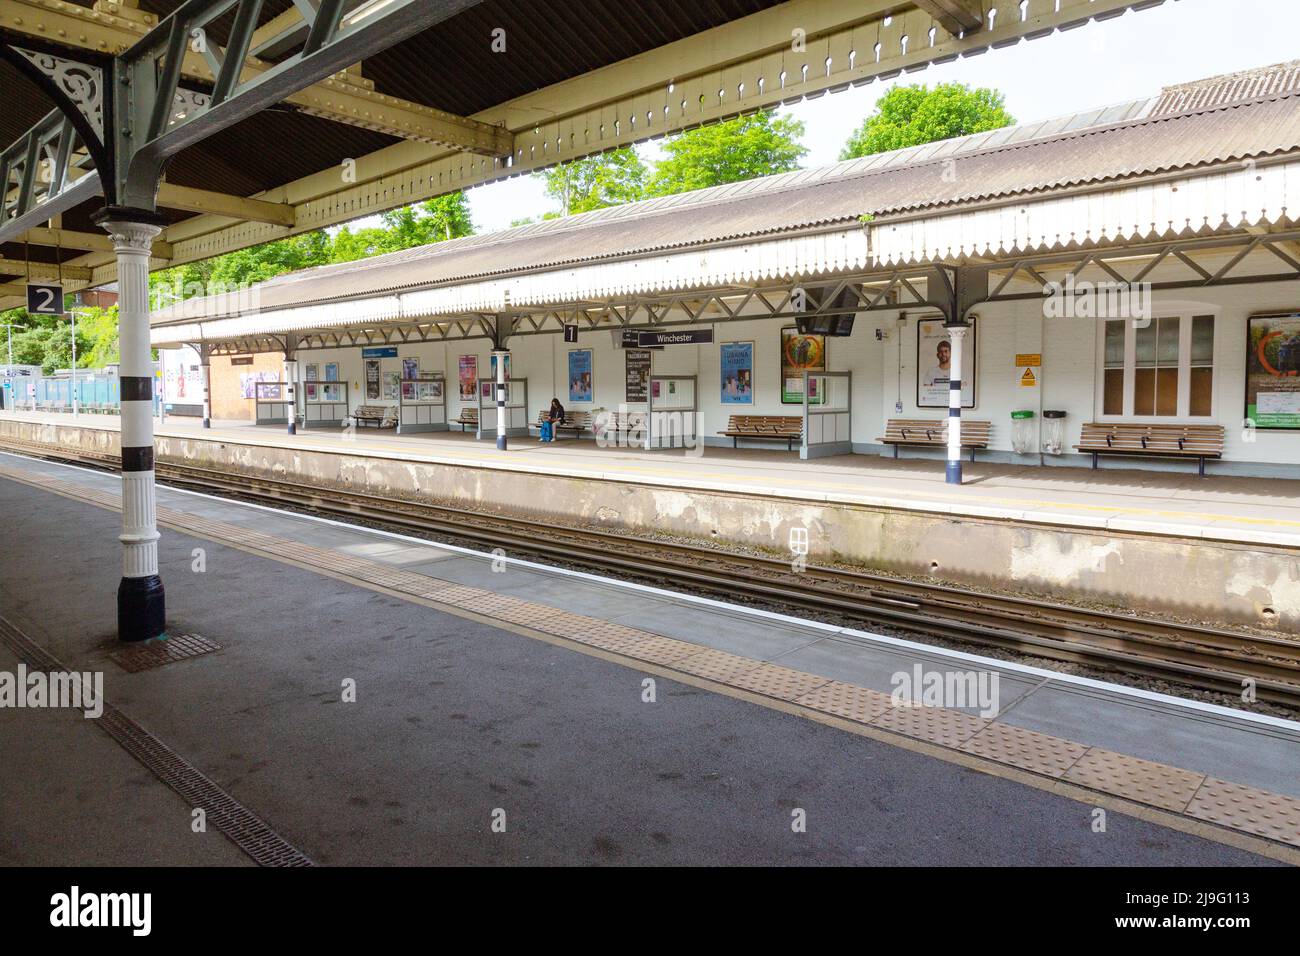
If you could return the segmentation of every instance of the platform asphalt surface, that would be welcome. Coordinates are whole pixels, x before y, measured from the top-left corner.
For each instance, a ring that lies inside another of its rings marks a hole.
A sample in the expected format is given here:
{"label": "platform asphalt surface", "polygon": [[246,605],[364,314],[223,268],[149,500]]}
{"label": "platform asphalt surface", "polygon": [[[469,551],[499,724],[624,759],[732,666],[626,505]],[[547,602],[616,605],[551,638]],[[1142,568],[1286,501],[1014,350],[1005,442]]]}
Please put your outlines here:
{"label": "platform asphalt surface", "polygon": [[[656,703],[643,702],[643,672],[164,529],[160,551],[173,632],[197,632],[224,645],[222,652],[136,674],[123,673],[112,661],[119,515],[0,478],[5,547],[0,549],[0,611],[71,668],[104,670],[106,697],[228,791],[319,864],[664,864],[1165,865],[1266,864],[1259,856],[1111,812],[1105,833],[1093,832],[1089,805],[723,695],[658,677]],[[0,863],[245,863],[217,833],[192,834],[190,809],[78,713],[0,709]],[[344,680],[356,680],[356,703],[341,701]],[[806,833],[792,830],[795,810],[806,812]],[[492,832],[494,813],[504,812],[505,833]]]}

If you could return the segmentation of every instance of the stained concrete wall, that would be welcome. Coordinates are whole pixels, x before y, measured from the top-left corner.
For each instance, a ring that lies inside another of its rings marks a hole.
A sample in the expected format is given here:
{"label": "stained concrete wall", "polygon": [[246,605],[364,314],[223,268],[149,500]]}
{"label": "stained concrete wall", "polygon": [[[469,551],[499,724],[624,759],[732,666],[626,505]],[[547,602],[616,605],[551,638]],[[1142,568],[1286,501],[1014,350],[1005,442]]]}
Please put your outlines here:
{"label": "stained concrete wall", "polygon": [[[786,555],[791,528],[808,528],[813,561],[839,560],[864,567],[963,584],[1010,589],[1030,594],[1098,602],[1119,608],[1141,608],[1205,619],[1267,625],[1300,634],[1300,549],[1209,542],[1191,539],[1060,528],[996,520],[743,494],[688,490],[637,483],[552,476],[492,468],[438,464],[181,437],[158,438],[158,461],[194,464],[271,477],[292,476],[323,489],[350,489],[568,524],[642,532],[654,530],[721,545],[735,544]],[[51,423],[0,421],[0,436],[76,449],[115,452],[116,430]]]}

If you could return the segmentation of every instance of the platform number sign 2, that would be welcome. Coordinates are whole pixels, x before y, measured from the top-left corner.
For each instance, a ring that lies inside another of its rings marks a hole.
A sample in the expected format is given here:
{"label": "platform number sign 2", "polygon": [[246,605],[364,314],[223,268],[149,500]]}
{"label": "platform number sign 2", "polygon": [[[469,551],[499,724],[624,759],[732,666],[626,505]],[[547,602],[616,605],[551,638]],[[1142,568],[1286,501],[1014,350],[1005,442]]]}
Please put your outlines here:
{"label": "platform number sign 2", "polygon": [[27,310],[30,315],[59,316],[64,315],[64,295],[62,286],[53,284],[28,284],[26,288],[27,302]]}

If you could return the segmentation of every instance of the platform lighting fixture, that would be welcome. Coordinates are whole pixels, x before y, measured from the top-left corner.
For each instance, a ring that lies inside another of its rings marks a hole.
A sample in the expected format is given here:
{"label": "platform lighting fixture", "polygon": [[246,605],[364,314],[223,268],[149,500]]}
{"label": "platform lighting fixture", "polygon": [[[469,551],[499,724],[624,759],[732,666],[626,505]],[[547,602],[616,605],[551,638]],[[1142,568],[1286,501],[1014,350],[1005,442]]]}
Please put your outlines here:
{"label": "platform lighting fixture", "polygon": [[395,0],[371,0],[371,2],[364,3],[355,11],[344,18],[342,22],[344,27],[350,27],[370,17],[391,5]]}

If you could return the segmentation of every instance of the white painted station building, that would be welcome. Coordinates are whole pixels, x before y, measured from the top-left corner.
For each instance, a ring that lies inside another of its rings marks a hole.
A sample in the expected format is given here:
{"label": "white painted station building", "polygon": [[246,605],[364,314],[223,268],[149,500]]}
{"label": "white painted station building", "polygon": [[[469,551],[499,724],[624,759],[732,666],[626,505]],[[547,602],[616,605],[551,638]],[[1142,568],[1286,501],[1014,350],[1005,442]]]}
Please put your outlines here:
{"label": "white painted station building", "polygon": [[[509,349],[514,427],[525,425],[556,396],[570,412],[690,409],[704,441],[722,443],[730,417],[804,414],[804,370],[819,393],[807,403],[848,413],[820,421],[818,440],[840,453],[894,454],[882,440],[892,419],[948,421],[947,324],[965,321],[962,420],[992,423],[986,458],[1030,464],[1092,464],[1076,450],[1084,424],[1221,425],[1223,450],[1210,473],[1300,476],[1300,61],[1164,89],[1152,97],[1059,119],[565,218],[279,277],[249,290],[193,299],[153,313],[152,341],[158,347],[194,346],[211,363],[213,416],[253,415],[258,381],[296,380],[298,411],[307,427],[342,420],[361,406],[391,406],[405,431],[450,428],[483,404],[495,343]],[[651,351],[649,383],[642,378],[639,332],[688,332],[703,340]],[[855,314],[848,335],[801,336],[797,322]],[[1102,467],[1189,468],[1187,461],[1140,455],[1101,458]],[[943,458],[943,448],[917,447],[901,454]],[[320,409],[331,398],[348,413]]]}

